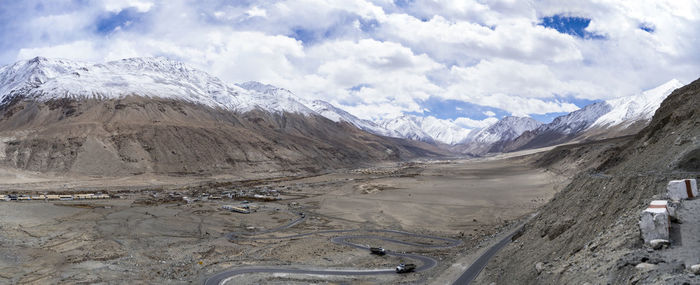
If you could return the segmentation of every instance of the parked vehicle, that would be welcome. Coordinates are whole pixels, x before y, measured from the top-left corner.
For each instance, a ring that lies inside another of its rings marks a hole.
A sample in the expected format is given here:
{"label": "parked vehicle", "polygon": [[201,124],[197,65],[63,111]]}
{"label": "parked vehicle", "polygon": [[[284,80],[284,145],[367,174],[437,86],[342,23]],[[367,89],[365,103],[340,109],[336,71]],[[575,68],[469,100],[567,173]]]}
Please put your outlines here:
{"label": "parked vehicle", "polygon": [[416,266],[415,264],[402,264],[404,263],[400,264],[396,267],[396,272],[399,273],[406,273],[411,272],[415,270]]}
{"label": "parked vehicle", "polygon": [[385,255],[386,254],[386,250],[384,248],[378,247],[370,247],[371,254],[381,255]]}

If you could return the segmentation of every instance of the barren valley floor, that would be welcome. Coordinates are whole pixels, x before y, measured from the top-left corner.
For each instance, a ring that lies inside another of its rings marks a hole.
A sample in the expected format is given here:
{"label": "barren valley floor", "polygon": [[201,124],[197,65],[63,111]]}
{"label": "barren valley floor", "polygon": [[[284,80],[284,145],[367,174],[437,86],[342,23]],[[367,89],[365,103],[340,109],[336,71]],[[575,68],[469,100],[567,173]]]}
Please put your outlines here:
{"label": "barren valley floor", "polygon": [[[520,157],[495,157],[486,159],[431,161],[380,165],[370,168],[339,171],[318,176],[289,177],[243,181],[236,177],[197,178],[179,177],[63,178],[4,170],[0,189],[3,193],[103,191],[119,197],[107,200],[0,202],[0,283],[119,283],[129,279],[131,284],[174,283],[201,283],[211,276],[230,269],[250,266],[320,270],[337,269],[342,270],[391,269],[401,262],[422,264],[410,257],[369,255],[369,251],[331,241],[346,236],[360,236],[346,241],[363,246],[381,246],[391,251],[423,256],[436,261],[435,267],[412,274],[384,274],[364,276],[332,276],[285,273],[259,273],[235,275],[229,279],[230,284],[334,282],[368,283],[433,282],[442,276],[456,276],[454,264],[486,243],[497,233],[513,225],[545,203],[564,185],[565,178],[530,166],[527,159]],[[236,213],[222,209],[223,205],[251,205],[251,214]],[[243,197],[252,193],[279,194],[275,200]],[[182,196],[201,199],[187,203]],[[393,230],[419,234],[414,235],[382,230]]]}

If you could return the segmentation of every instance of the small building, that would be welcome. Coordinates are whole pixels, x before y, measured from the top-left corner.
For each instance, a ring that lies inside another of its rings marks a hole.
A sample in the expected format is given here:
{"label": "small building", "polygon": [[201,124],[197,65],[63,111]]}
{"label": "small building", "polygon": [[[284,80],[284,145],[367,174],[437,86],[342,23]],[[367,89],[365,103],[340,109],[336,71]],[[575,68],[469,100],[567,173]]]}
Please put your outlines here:
{"label": "small building", "polygon": [[73,195],[59,195],[59,200],[67,201],[68,200],[72,200],[74,199]]}
{"label": "small building", "polygon": [[675,180],[669,181],[667,187],[667,191],[669,196],[671,200],[678,201],[684,199],[691,199],[698,196],[698,192],[697,183],[696,179],[685,179],[681,180]]}
{"label": "small building", "polygon": [[50,194],[51,195],[46,195],[46,199],[49,200],[60,200],[60,195]]}
{"label": "small building", "polygon": [[222,209],[230,211],[235,212],[246,214],[250,214],[250,210],[246,208],[236,206],[232,205],[225,205],[221,207],[223,208]]}
{"label": "small building", "polygon": [[107,194],[104,194],[100,193],[102,194],[97,194],[93,196],[95,200],[96,199],[108,199],[111,197]]}
{"label": "small building", "polygon": [[74,199],[78,200],[91,199],[97,199],[97,195],[90,193],[86,193],[88,194],[77,194],[73,195]]}

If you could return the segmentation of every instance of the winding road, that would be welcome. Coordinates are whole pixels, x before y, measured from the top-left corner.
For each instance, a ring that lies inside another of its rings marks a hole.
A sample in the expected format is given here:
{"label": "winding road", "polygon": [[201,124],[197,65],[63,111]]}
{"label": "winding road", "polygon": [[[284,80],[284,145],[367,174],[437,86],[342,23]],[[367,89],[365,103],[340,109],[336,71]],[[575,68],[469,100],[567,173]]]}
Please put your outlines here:
{"label": "winding road", "polygon": [[[454,247],[459,245],[463,242],[459,240],[394,230],[376,229],[369,229],[329,230],[278,237],[255,237],[255,236],[287,229],[304,221],[306,216],[302,214],[298,214],[300,217],[282,226],[267,230],[252,233],[234,232],[225,235],[230,240],[243,239],[254,240],[292,239],[314,235],[340,233],[344,234],[357,232],[372,233],[387,233],[406,236],[407,237],[428,239],[441,242],[440,244],[432,244],[411,242],[392,238],[369,234],[355,235],[344,235],[331,238],[331,242],[369,251],[369,247],[364,245],[354,243],[349,240],[356,239],[366,239],[379,240],[384,242],[423,248],[445,248]],[[216,274],[207,278],[204,282],[205,285],[216,285],[225,283],[236,275],[252,273],[285,273],[300,274],[323,275],[340,275],[355,276],[389,274],[395,274],[394,268],[382,269],[350,270],[332,269],[307,269],[276,267],[262,267],[245,267],[233,268]],[[437,261],[431,257],[415,254],[387,251],[385,255],[394,256],[416,260],[422,263],[414,270],[419,272],[431,269],[437,265]]]}
{"label": "winding road", "polygon": [[480,273],[486,266],[488,262],[497,252],[511,241],[513,237],[522,227],[522,225],[514,231],[503,238],[497,243],[489,248],[475,261],[470,265],[467,269],[452,285],[463,285],[470,284]]}

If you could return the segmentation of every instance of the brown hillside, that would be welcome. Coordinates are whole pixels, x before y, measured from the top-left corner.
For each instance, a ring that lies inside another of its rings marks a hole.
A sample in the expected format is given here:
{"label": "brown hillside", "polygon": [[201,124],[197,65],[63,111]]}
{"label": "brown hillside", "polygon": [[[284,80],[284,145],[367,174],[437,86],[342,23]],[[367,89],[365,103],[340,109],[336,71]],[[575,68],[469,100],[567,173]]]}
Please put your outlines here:
{"label": "brown hillside", "polygon": [[17,100],[0,108],[0,164],[35,171],[114,176],[143,173],[180,174],[212,174],[230,172],[269,172],[273,171],[316,172],[331,168],[346,167],[370,162],[407,159],[419,156],[440,155],[439,151],[430,145],[381,137],[364,132],[346,124],[336,123],[319,116],[307,116],[296,114],[272,114],[260,111],[254,111],[243,114],[177,101],[133,96],[117,100],[82,100],[60,99],[43,103]]}
{"label": "brown hillside", "polygon": [[[592,168],[578,174],[568,186],[554,197],[525,228],[523,233],[516,242],[509,245],[492,261],[479,279],[479,283],[517,284],[672,284],[693,283],[684,268],[688,266],[678,258],[669,257],[657,251],[647,251],[642,244],[637,224],[640,212],[653,197],[660,198],[665,191],[665,186],[670,179],[698,177],[700,155],[700,79],[673,92],[658,109],[649,125],[630,139],[622,139],[607,145],[598,144],[588,162],[582,164]],[[559,148],[551,152],[585,155],[587,144]],[[561,163],[556,154],[551,154],[539,162],[545,165],[552,163]],[[643,262],[653,263],[656,270],[639,270],[634,266]]]}

